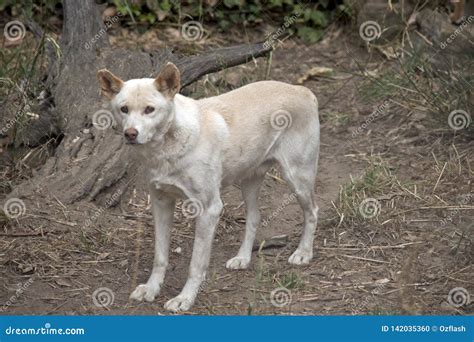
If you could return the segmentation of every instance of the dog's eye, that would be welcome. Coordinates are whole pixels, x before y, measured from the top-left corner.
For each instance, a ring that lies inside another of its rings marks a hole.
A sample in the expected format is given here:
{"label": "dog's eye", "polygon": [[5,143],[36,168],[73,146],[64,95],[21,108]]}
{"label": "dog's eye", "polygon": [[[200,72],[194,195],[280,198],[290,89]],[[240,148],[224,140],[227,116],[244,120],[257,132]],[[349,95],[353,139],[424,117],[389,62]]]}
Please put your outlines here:
{"label": "dog's eye", "polygon": [[145,114],[149,114],[153,112],[155,109],[155,108],[151,106],[147,106],[145,109]]}
{"label": "dog's eye", "polygon": [[121,112],[126,113],[128,113],[128,107],[127,106],[123,106],[120,108]]}

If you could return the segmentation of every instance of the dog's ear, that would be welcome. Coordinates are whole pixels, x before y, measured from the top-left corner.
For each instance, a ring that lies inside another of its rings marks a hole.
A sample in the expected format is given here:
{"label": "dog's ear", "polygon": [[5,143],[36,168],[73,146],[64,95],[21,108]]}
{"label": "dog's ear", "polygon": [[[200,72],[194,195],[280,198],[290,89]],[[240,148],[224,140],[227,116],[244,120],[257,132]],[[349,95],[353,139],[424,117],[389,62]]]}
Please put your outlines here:
{"label": "dog's ear", "polygon": [[180,89],[180,73],[178,68],[172,63],[168,62],[160,71],[159,75],[155,78],[155,85],[158,91],[162,93],[166,98],[170,99],[174,97],[178,93]]}
{"label": "dog's ear", "polygon": [[122,87],[124,82],[119,78],[114,75],[106,69],[102,69],[97,72],[97,75],[101,90],[101,95],[105,96],[110,100],[119,92]]}

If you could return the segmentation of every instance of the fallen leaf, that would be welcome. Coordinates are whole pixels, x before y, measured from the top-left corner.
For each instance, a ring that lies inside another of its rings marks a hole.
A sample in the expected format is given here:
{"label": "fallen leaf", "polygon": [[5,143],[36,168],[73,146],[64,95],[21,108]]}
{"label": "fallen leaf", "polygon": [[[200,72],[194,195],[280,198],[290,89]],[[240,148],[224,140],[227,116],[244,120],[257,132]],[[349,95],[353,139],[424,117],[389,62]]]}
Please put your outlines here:
{"label": "fallen leaf", "polygon": [[309,70],[297,80],[297,83],[301,84],[303,83],[307,80],[312,77],[328,77],[332,76],[333,70],[332,68],[324,67],[314,67]]}
{"label": "fallen leaf", "polygon": [[234,87],[236,87],[240,85],[241,83],[241,77],[239,73],[235,72],[229,72],[225,77],[226,82],[230,85]]}
{"label": "fallen leaf", "polygon": [[385,284],[390,282],[390,279],[384,278],[382,279],[377,280],[376,279],[375,284]]}
{"label": "fallen leaf", "polygon": [[97,260],[102,260],[107,258],[110,254],[111,253],[102,253],[98,255]]}
{"label": "fallen leaf", "polygon": [[70,287],[72,286],[71,283],[66,280],[62,279],[56,279],[55,281],[57,285],[66,287]]}

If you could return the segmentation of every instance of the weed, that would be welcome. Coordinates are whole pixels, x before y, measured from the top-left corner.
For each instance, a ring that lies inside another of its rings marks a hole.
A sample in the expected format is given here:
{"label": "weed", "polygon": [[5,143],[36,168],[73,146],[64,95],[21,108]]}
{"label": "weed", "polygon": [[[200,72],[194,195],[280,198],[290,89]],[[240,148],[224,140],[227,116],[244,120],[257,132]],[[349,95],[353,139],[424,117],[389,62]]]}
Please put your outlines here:
{"label": "weed", "polygon": [[360,207],[362,202],[369,198],[373,198],[376,200],[378,196],[394,191],[394,189],[399,187],[399,181],[393,173],[391,167],[383,160],[379,157],[369,157],[368,161],[369,165],[365,170],[362,176],[356,179],[351,178],[351,182],[341,187],[339,198],[339,202],[336,209],[340,216],[343,212],[345,218],[354,218],[364,219],[360,214]]}
{"label": "weed", "polygon": [[[447,60],[443,60],[441,66],[418,52],[402,60],[398,59],[398,64],[377,76],[372,76],[365,72],[365,81],[360,90],[360,94],[364,100],[374,100],[378,101],[390,94],[393,101],[403,108],[427,113],[446,128],[449,114],[457,110],[467,111],[473,107],[471,91],[474,84],[474,79],[472,72],[474,65],[472,59],[454,65]],[[472,124],[466,131],[474,131]]]}

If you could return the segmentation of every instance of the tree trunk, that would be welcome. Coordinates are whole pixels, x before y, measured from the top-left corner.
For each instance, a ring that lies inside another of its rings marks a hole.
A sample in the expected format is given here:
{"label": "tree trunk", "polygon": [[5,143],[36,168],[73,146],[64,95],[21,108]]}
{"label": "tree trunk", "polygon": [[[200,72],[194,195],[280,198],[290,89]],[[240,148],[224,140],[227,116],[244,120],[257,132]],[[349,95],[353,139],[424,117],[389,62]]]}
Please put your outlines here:
{"label": "tree trunk", "polygon": [[18,197],[27,197],[34,194],[57,199],[66,205],[82,199],[93,200],[106,189],[123,191],[133,179],[143,179],[136,172],[133,157],[119,132],[113,129],[99,130],[92,125],[92,115],[99,110],[101,101],[96,76],[97,69],[106,68],[123,79],[149,77],[156,74],[164,63],[171,61],[177,65],[182,75],[181,83],[184,87],[194,82],[203,75],[247,62],[253,58],[262,56],[272,50],[261,43],[224,48],[199,56],[179,58],[167,50],[152,54],[109,48],[108,37],[97,8],[93,0],[80,1],[72,0],[64,0],[64,20],[61,44],[62,57],[55,69],[60,70],[55,76],[53,94],[56,105],[55,110],[60,122],[60,127],[63,137],[55,153],[32,179],[20,185],[15,191]]}

